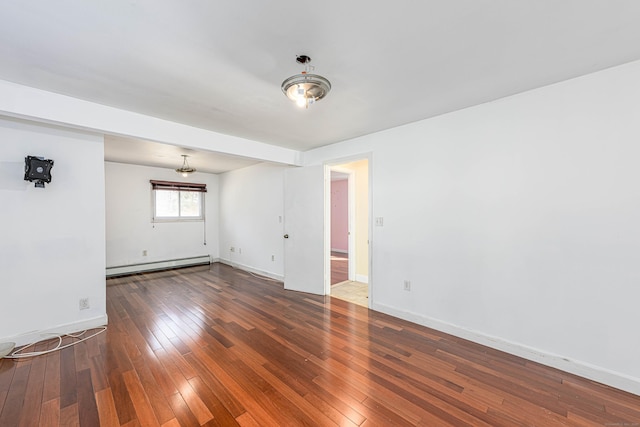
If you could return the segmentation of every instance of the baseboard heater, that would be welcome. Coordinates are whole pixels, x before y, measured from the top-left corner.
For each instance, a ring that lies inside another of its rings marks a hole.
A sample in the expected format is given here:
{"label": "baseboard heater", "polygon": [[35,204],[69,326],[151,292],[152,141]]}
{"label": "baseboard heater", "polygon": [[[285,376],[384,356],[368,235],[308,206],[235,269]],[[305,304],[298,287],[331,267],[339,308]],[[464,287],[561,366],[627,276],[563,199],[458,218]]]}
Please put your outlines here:
{"label": "baseboard heater", "polygon": [[146,272],[193,266],[210,264],[210,259],[209,255],[193,257],[143,263],[109,267],[106,268],[106,277],[120,276]]}

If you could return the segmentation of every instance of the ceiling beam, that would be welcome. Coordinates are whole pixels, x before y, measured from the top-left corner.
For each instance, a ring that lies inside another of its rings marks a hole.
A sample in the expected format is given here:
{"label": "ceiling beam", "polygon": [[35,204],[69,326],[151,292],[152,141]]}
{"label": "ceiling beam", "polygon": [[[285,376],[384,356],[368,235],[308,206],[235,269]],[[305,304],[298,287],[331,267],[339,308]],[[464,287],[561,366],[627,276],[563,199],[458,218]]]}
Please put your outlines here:
{"label": "ceiling beam", "polygon": [[216,152],[289,165],[301,165],[301,151],[299,151],[215,132],[112,107],[107,106],[6,81],[0,79],[0,115],[74,128],[105,134],[137,138],[194,149]]}

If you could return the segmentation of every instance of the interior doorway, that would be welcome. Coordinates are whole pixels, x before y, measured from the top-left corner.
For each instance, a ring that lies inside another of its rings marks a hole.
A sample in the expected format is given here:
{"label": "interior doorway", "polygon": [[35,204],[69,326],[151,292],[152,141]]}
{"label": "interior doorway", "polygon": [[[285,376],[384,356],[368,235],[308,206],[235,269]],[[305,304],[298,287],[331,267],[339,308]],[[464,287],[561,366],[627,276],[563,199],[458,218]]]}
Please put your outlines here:
{"label": "interior doorway", "polygon": [[368,158],[330,166],[330,208],[329,212],[330,235],[327,260],[330,259],[330,268],[324,271],[330,272],[331,295],[366,307],[370,307],[369,264],[369,163]]}
{"label": "interior doorway", "polygon": [[[331,251],[330,257],[331,261],[331,287],[350,280],[349,257],[349,250],[354,250],[349,244],[350,230],[349,232],[350,208],[349,204],[353,197],[349,199],[349,189],[350,179],[354,180],[354,175],[353,171],[345,171],[331,168]],[[352,254],[352,258],[356,254]]]}

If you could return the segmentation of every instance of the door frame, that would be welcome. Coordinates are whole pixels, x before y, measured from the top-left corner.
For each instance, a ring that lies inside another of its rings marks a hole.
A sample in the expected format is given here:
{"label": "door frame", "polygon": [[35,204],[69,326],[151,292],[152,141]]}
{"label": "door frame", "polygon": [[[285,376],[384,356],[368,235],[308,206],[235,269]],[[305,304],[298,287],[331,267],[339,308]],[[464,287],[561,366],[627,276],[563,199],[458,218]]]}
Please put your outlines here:
{"label": "door frame", "polygon": [[[368,289],[369,293],[368,304],[369,309],[373,307],[374,297],[373,250],[374,250],[373,229],[373,152],[368,152],[345,157],[327,160],[323,163],[324,167],[324,180],[325,186],[324,199],[324,272],[325,294],[330,296],[331,290],[331,220],[331,170],[342,164],[363,160],[367,160],[368,187],[368,216],[367,220],[368,238]],[[355,180],[350,180],[354,187],[352,194],[351,184],[349,184],[349,203],[354,203],[354,208],[349,207],[350,213],[350,229],[355,227],[354,222],[352,228],[351,217],[351,211],[355,216]],[[354,269],[349,264],[349,275],[351,281],[351,271],[355,275],[355,257],[349,257],[354,259]],[[355,245],[355,232],[352,234],[354,238],[354,247]],[[349,245],[353,244],[352,243],[350,234]]]}
{"label": "door frame", "polygon": [[[330,166],[329,175],[331,180],[331,172],[333,171],[342,173],[347,175],[347,185],[348,187],[347,202],[348,236],[348,246],[347,250],[348,256],[348,280],[355,281],[356,275],[356,264],[355,260],[357,255],[356,237],[355,216],[355,171],[340,167]],[[328,223],[330,232],[331,230],[331,208],[329,211],[330,218]],[[331,186],[334,182],[330,180]]]}

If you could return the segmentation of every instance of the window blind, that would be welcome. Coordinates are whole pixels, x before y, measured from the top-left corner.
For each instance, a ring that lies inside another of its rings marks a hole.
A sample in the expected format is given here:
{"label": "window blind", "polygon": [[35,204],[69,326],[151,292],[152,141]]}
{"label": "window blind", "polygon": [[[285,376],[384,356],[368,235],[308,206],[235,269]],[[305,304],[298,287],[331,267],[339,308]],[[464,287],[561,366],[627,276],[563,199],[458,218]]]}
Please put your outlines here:
{"label": "window blind", "polygon": [[151,185],[153,190],[169,190],[180,191],[203,192],[207,192],[206,184],[192,183],[178,182],[166,181],[154,180],[150,180]]}

